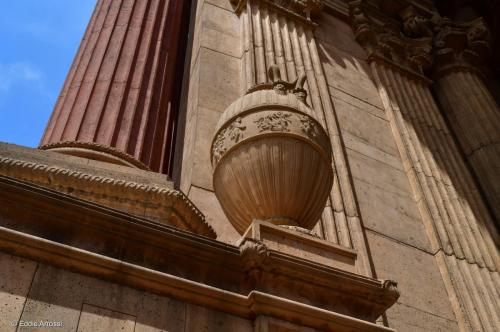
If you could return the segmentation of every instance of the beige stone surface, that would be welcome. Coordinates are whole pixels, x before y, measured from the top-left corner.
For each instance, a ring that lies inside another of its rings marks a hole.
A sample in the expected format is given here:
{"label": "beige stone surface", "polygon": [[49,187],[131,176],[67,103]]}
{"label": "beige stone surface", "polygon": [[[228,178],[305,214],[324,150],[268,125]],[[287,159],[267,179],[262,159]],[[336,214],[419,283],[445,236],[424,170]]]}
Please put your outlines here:
{"label": "beige stone surface", "polygon": [[184,325],[184,310],[185,304],[166,298],[159,297],[150,293],[136,290],[127,287],[78,274],[41,264],[32,285],[21,319],[25,321],[41,320],[56,321],[62,321],[63,325],[60,331],[75,331],[82,326],[82,316],[84,331],[90,331],[96,326],[103,324],[109,324],[113,327],[118,326],[129,327],[133,318],[135,322],[135,331],[181,331]]}
{"label": "beige stone surface", "polygon": [[338,49],[330,44],[318,42],[319,53],[325,72],[327,82],[329,86],[335,88],[360,99],[378,108],[382,108],[382,103],[379,94],[372,77],[370,68],[364,61]]}
{"label": "beige stone surface", "polygon": [[354,184],[365,227],[389,237],[420,249],[431,252],[431,247],[415,201],[411,198],[407,196],[395,194],[360,180],[354,178]]}
{"label": "beige stone surface", "polygon": [[261,315],[255,319],[254,328],[253,332],[314,332],[318,330],[314,330],[316,329],[301,326],[292,323],[269,317]]}
{"label": "beige stone surface", "polygon": [[[334,46],[338,49],[355,57],[362,59],[366,57],[366,52],[355,40],[353,31],[350,25],[327,13],[324,13],[317,18],[318,27],[315,31],[315,38],[322,44],[327,44]],[[331,32],[335,30],[335,34]]]}
{"label": "beige stone surface", "polygon": [[238,58],[240,58],[242,54],[242,47],[240,27],[241,25],[240,21],[236,14],[231,10],[224,9],[216,5],[205,2],[203,6],[203,10],[201,16],[202,31],[200,33],[200,47],[204,47],[228,55]]}
{"label": "beige stone surface", "polygon": [[78,323],[77,332],[102,332],[113,331],[134,332],[136,317],[131,315],[98,307],[84,303],[82,307],[82,311]]}
{"label": "beige stone surface", "polygon": [[449,320],[456,320],[440,273],[434,255],[393,240],[372,232],[368,230],[366,233],[374,264],[377,277],[382,279],[389,278],[393,278],[398,281],[398,287],[401,292],[401,296],[397,302],[427,313],[436,316]]}
{"label": "beige stone surface", "polygon": [[344,144],[347,149],[355,151],[365,156],[388,165],[398,170],[404,171],[404,167],[398,153],[398,155],[393,155],[383,151],[363,140],[356,136],[350,134],[350,133],[342,131],[342,136]]}
{"label": "beige stone surface", "polygon": [[16,326],[10,323],[16,322],[20,319],[29,289],[37,267],[37,263],[32,261],[0,252],[0,331],[5,332],[16,331]]}
{"label": "beige stone surface", "polygon": [[189,305],[186,312],[186,323],[184,331],[217,332],[253,332],[253,325],[250,321],[224,313],[215,311],[202,307],[194,305]]}
{"label": "beige stone surface", "polygon": [[222,112],[235,100],[240,96],[241,90],[240,84],[241,60],[206,48],[201,48],[198,56],[200,64],[199,76],[198,101],[198,105],[203,107]]}
{"label": "beige stone surface", "polygon": [[211,4],[227,10],[229,11],[233,11],[233,7],[234,7],[231,1],[223,0],[205,0],[206,3],[210,3]]}
{"label": "beige stone surface", "polygon": [[191,183],[193,185],[208,190],[213,191],[213,182],[212,178],[213,170],[210,158],[210,153],[212,141],[215,132],[215,128],[220,116],[220,112],[200,107],[198,109],[199,114],[196,122],[195,139],[193,167]]}
{"label": "beige stone surface", "polygon": [[[25,321],[41,320],[56,321],[62,321],[64,326],[57,331],[138,331],[142,332],[165,331],[211,331],[215,332],[224,331],[252,331],[252,324],[248,320],[194,305],[187,305],[181,302],[138,290],[48,266],[42,264],[33,283],[26,306],[21,319]],[[15,262],[19,258],[10,258]],[[12,302],[9,298],[9,308]]]}
{"label": "beige stone surface", "polygon": [[365,142],[393,156],[399,156],[399,155],[389,124],[385,119],[375,116],[364,110],[363,106],[354,105],[339,99],[333,98],[333,102],[338,116],[341,130],[345,131],[359,138]]}
{"label": "beige stone surface", "polygon": [[340,100],[350,105],[379,118],[383,119],[388,121],[388,119],[384,110],[384,109],[377,106],[369,103],[361,96],[356,96],[346,92],[330,86],[329,89],[330,94],[333,100]]}
{"label": "beige stone surface", "polygon": [[190,70],[189,91],[189,96],[187,100],[184,129],[182,140],[178,143],[180,146],[177,151],[182,147],[181,169],[178,181],[180,186],[181,191],[187,193],[191,184],[193,169],[194,147],[196,132],[198,100],[199,86],[199,59],[196,54],[193,54],[193,60],[194,62]]}
{"label": "beige stone surface", "polygon": [[347,148],[348,161],[352,172],[353,177],[361,180],[385,190],[398,195],[402,195],[413,198],[413,194],[411,191],[406,173],[385,163],[368,157],[356,151]]}
{"label": "beige stone surface", "polygon": [[172,183],[166,175],[162,174],[109,163],[66,155],[61,154],[48,151],[36,149],[0,142],[0,158],[25,159],[34,162],[45,164],[50,163],[50,165],[57,166],[62,168],[75,169],[81,172],[90,173],[97,173],[104,177],[118,177],[124,180],[141,182],[148,185],[165,186],[163,187],[172,188]]}
{"label": "beige stone surface", "polygon": [[437,316],[432,313],[427,312],[399,303],[397,303],[391,308],[386,313],[389,326],[393,328],[397,331],[406,332],[455,332],[459,331],[458,323],[454,320]]}
{"label": "beige stone surface", "polygon": [[75,157],[59,160],[62,155],[55,152],[47,152],[37,149],[32,149],[4,143],[0,143],[0,175],[5,176],[32,183],[110,208],[144,218],[160,224],[165,224],[203,234],[215,238],[215,234],[204,221],[204,217],[183,193],[173,189],[173,184],[166,175],[155,173],[150,171],[134,170],[129,167],[121,166],[98,161]]}
{"label": "beige stone surface", "polygon": [[218,200],[213,192],[194,186],[192,186],[189,191],[189,197],[204,214],[207,218],[207,222],[212,226],[218,235],[217,240],[228,243],[235,243],[239,239],[240,235],[234,228],[228,220],[223,211]]}

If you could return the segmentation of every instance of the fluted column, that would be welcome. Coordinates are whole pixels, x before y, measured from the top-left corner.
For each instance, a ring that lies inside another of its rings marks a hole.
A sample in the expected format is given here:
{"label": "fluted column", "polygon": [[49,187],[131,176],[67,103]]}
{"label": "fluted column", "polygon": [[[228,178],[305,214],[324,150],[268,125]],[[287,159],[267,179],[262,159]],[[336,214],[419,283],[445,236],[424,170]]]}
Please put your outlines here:
{"label": "fluted column", "polygon": [[485,85],[480,70],[480,66],[485,59],[488,52],[488,32],[482,20],[478,19],[468,24],[460,25],[455,25],[448,21],[443,24],[435,42],[437,48],[434,90],[440,102],[442,109],[464,152],[467,160],[474,171],[496,217],[500,220],[500,112],[498,106]]}
{"label": "fluted column", "polygon": [[403,21],[403,33],[396,33],[372,18],[361,2],[351,3],[350,11],[353,28],[357,40],[368,52],[371,69],[416,201],[430,240],[452,304],[461,331],[495,331],[499,321],[500,304],[497,290],[500,284],[500,256],[495,242],[497,234],[493,220],[479,193],[477,186],[460,153],[460,148],[450,131],[430,90],[432,83],[424,74],[426,69],[430,69],[433,39],[427,20],[419,16],[410,8],[402,13]]}
{"label": "fluted column", "polygon": [[40,147],[70,154],[167,173],[171,170],[178,102],[178,90],[181,84],[182,65],[184,60],[181,34],[187,17],[188,1],[172,0],[99,0],[90,21],[42,139]]}

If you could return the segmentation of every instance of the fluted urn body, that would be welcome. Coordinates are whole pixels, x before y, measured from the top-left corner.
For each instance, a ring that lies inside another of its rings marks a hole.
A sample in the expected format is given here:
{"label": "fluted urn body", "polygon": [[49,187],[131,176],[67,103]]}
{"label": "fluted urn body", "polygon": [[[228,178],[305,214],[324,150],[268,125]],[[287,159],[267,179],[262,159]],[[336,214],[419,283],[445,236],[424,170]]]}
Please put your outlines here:
{"label": "fluted urn body", "polygon": [[211,155],[214,172],[213,179],[214,191],[226,215],[236,230],[242,234],[254,219],[264,220],[277,224],[293,225],[308,229],[312,228],[319,219],[331,188],[333,179],[331,146],[326,132],[314,117],[313,112],[305,103],[305,92],[302,88],[286,89],[286,82],[278,81],[273,84],[259,86],[234,102],[227,108],[220,118],[212,144]]}

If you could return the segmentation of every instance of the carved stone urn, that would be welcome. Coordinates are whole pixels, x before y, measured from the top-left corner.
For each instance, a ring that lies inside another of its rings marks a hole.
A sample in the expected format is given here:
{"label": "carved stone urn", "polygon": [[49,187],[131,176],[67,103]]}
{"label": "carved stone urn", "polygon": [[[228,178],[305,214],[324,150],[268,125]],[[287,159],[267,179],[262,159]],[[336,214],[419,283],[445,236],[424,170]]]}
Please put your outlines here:
{"label": "carved stone urn", "polygon": [[331,146],[328,135],[313,115],[313,110],[306,105],[306,92],[302,87],[305,80],[304,75],[293,83],[288,83],[281,80],[278,66],[273,66],[268,70],[272,84],[257,85],[246,94],[231,104],[222,115],[217,125],[211,149],[211,159],[214,171],[213,178],[214,191],[227,217],[237,231],[243,234],[253,220],[263,220],[279,225],[292,225],[308,229],[312,229],[319,219],[331,188],[333,179]]}

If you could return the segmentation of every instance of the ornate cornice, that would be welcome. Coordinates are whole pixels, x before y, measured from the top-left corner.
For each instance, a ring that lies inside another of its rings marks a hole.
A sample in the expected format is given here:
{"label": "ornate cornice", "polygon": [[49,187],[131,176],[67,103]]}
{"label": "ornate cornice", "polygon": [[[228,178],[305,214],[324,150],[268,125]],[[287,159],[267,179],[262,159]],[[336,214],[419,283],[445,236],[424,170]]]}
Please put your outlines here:
{"label": "ornate cornice", "polygon": [[53,188],[63,192],[67,191],[72,192],[82,190],[95,194],[110,193],[121,195],[121,199],[132,199],[140,201],[148,197],[152,198],[149,204],[157,203],[165,209],[173,209],[170,222],[177,226],[190,231],[213,238],[217,237],[216,233],[206,221],[204,216],[182,192],[172,189],[153,186],[115,178],[87,173],[52,165],[0,156],[0,174],[22,180]]}
{"label": "ornate cornice", "polygon": [[379,59],[393,64],[400,68],[425,80],[426,79],[423,75],[424,71],[432,65],[432,41],[431,32],[426,25],[427,20],[417,14],[417,12],[410,7],[404,9],[401,14],[403,21],[403,30],[401,31],[400,27],[394,24],[390,21],[386,22],[377,19],[372,15],[368,14],[369,10],[365,5],[363,1],[351,1],[349,4],[349,10],[351,22],[356,39],[366,50],[370,59]]}

